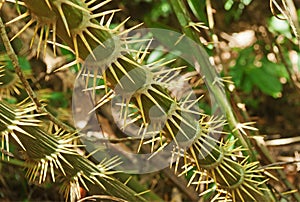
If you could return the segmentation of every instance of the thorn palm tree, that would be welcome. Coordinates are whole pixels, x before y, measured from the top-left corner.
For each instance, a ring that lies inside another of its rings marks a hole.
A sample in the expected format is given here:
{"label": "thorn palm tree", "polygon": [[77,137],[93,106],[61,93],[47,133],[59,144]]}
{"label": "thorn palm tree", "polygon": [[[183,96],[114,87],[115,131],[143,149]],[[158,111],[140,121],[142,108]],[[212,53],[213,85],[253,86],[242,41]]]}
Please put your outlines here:
{"label": "thorn palm tree", "polygon": [[[26,24],[11,40],[15,39],[30,26],[35,26],[33,41],[39,34],[38,49],[37,54],[44,53],[47,46],[47,41],[52,40],[54,51],[58,45],[57,36],[74,51],[76,58],[75,62],[69,65],[78,64],[90,56],[97,61],[102,60],[104,56],[95,54],[94,50],[99,46],[108,51],[106,68],[96,67],[92,70],[82,67],[81,72],[86,91],[90,90],[95,94],[97,90],[104,89],[104,96],[96,101],[94,111],[118,94],[122,96],[121,107],[122,120],[125,124],[128,117],[134,117],[134,122],[138,125],[142,141],[139,148],[143,147],[143,135],[153,133],[151,143],[151,150],[155,152],[162,150],[171,141],[177,142],[179,137],[186,141],[193,139],[191,146],[187,148],[177,145],[172,152],[175,170],[182,175],[192,172],[189,184],[196,184],[196,189],[203,184],[207,184],[207,190],[199,194],[204,195],[210,192],[215,194],[211,200],[238,201],[275,201],[272,191],[265,184],[270,178],[266,176],[267,170],[260,168],[259,162],[253,160],[254,156],[250,151],[251,145],[247,139],[239,132],[235,130],[224,132],[217,129],[227,124],[233,127],[239,126],[232,117],[232,112],[225,110],[227,121],[220,117],[212,117],[192,109],[188,103],[178,101],[166,87],[172,81],[166,80],[162,82],[161,78],[167,73],[174,73],[179,72],[185,67],[178,67],[164,71],[162,67],[173,63],[174,61],[157,61],[145,65],[144,59],[148,53],[148,49],[136,53],[127,48],[130,41],[125,35],[140,25],[121,31],[128,18],[112,29],[111,24],[115,13],[118,9],[100,12],[96,11],[111,1],[109,0],[99,3],[95,0],[86,1],[80,0],[24,0],[14,2],[20,6],[24,6],[27,10],[18,17],[5,24],[9,25],[20,20],[30,19]],[[96,165],[77,153],[78,146],[73,143],[77,138],[76,133],[59,129],[53,133],[46,132],[41,126],[38,117],[46,114],[35,114],[36,106],[28,101],[16,106],[1,101],[0,106],[1,117],[0,128],[2,139],[2,149],[9,151],[9,139],[14,139],[25,152],[30,165],[27,174],[29,180],[34,181],[44,182],[49,172],[51,180],[62,179],[63,183],[62,189],[67,199],[72,201],[80,199],[80,186],[84,186],[88,191],[90,184],[96,185],[111,195],[130,201],[141,201],[145,200],[113,177],[114,172],[110,170],[119,164],[118,160],[113,158]],[[21,86],[17,76],[1,66],[0,73],[0,95],[4,98],[14,92],[18,93]],[[196,58],[204,62],[204,75],[210,88],[217,94],[221,91],[215,84],[217,78],[214,72],[206,54],[200,49],[202,58]],[[152,122],[150,114],[153,108],[157,109],[164,118],[163,128],[148,127]],[[114,42],[115,48],[110,52],[106,42],[114,38],[118,36]],[[235,135],[234,140],[224,140],[229,132]],[[215,132],[224,134],[219,140],[211,134]],[[172,0],[175,12],[182,12],[175,7],[179,1]],[[194,34],[187,30],[186,35],[193,38]],[[192,117],[196,114],[200,117],[195,122]],[[229,104],[225,101],[221,101],[224,108]],[[183,161],[184,165],[179,167],[179,161]],[[99,85],[98,78],[104,83]],[[196,98],[194,105],[200,100]]]}

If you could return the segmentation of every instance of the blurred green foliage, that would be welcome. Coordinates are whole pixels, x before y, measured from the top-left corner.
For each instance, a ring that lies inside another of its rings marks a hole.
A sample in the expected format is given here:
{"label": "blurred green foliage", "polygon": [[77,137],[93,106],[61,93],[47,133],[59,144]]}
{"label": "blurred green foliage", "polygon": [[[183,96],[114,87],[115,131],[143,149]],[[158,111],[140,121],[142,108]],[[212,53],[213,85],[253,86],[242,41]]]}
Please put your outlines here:
{"label": "blurred green foliage", "polygon": [[205,25],[208,25],[208,22],[206,12],[205,13],[206,7],[206,0],[189,0],[187,1],[189,6],[196,18],[200,21],[205,23]]}
{"label": "blurred green foliage", "polygon": [[281,78],[284,81],[289,79],[289,76],[283,64],[274,63],[274,62],[269,61],[266,56],[259,60],[256,60],[255,52],[253,47],[249,47],[244,49],[239,52],[239,56],[236,61],[235,65],[230,69],[230,74],[236,86],[242,90],[247,93],[251,92],[255,86],[259,88],[262,92],[275,98],[281,97],[282,88],[282,84],[280,81]]}

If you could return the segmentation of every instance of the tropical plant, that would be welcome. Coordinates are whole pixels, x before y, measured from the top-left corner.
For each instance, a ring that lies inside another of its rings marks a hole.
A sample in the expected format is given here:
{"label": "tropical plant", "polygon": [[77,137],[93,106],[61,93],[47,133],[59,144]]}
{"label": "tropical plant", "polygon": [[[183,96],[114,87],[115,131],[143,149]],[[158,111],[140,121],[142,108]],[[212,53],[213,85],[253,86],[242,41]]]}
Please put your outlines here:
{"label": "tropical plant", "polygon": [[[182,100],[177,99],[169,87],[178,83],[178,75],[189,73],[189,69],[181,66],[184,62],[177,58],[169,60],[167,56],[152,60],[148,59],[155,50],[149,50],[152,39],[136,38],[126,35],[141,26],[137,25],[124,29],[127,19],[118,24],[113,23],[113,18],[118,9],[103,10],[110,0],[99,2],[95,0],[86,1],[78,0],[25,0],[21,1],[12,1],[21,14],[5,24],[10,25],[18,21],[26,20],[25,26],[11,38],[11,42],[32,26],[35,26],[30,46],[37,37],[37,55],[45,53],[50,39],[55,55],[57,47],[64,47],[75,53],[74,61],[56,70],[60,72],[70,67],[78,71],[77,82],[81,84],[80,94],[89,92],[93,100],[92,112],[99,111],[107,103],[120,96],[119,111],[124,129],[133,125],[138,127],[139,143],[138,150],[149,149],[155,154],[165,149],[170,142],[175,142],[171,157],[176,160],[172,165],[178,175],[189,175],[189,185],[194,185],[196,190],[204,184],[207,190],[199,194],[211,200],[234,201],[276,201],[276,194],[267,186],[271,175],[268,171],[277,167],[262,167],[257,160],[257,156],[245,130],[257,130],[248,123],[239,123],[234,114],[224,92],[223,83],[227,79],[219,77],[199,39],[197,29],[203,24],[192,22],[184,3],[179,0],[169,0],[185,35],[198,44],[190,61],[193,65],[198,64],[201,68],[201,76],[224,116],[213,116],[194,109],[198,104],[201,97],[190,98],[190,94],[184,95]],[[116,155],[97,163],[82,153],[83,147],[80,137],[86,128],[82,127],[80,131],[59,119],[49,110],[30,85],[8,39],[3,23],[1,21],[1,35],[7,54],[12,62],[14,71],[5,67],[7,63],[2,64],[0,82],[1,86],[0,121],[2,162],[12,161],[10,154],[10,145],[15,144],[24,152],[24,158],[19,158],[27,170],[28,181],[42,183],[49,177],[53,182],[59,181],[66,200],[76,201],[82,198],[81,189],[91,190],[96,186],[98,195],[105,193],[111,196],[102,195],[102,199],[131,201],[162,200],[151,192],[143,198],[134,187],[130,188],[117,179],[119,166],[123,163]],[[273,96],[280,91],[280,86],[259,86],[262,90]],[[30,98],[14,104],[11,98],[16,96],[25,90]],[[164,41],[165,45],[185,45],[194,43],[177,37],[177,41]],[[155,125],[152,113],[160,120],[161,127]],[[259,78],[255,77],[254,84],[260,84]],[[189,1],[189,5],[195,5],[195,1]],[[190,147],[184,146],[191,140]],[[132,50],[133,46],[139,47]],[[299,195],[294,196],[299,200]]]}

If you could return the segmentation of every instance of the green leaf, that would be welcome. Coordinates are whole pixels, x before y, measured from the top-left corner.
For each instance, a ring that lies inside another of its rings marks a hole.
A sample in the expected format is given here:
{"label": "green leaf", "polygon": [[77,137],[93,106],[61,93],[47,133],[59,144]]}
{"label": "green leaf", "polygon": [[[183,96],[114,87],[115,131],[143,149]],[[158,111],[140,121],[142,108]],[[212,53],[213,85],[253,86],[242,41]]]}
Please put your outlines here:
{"label": "green leaf", "polygon": [[245,75],[241,84],[241,90],[242,88],[244,92],[249,93],[252,91],[254,83],[253,85],[253,83],[251,79]]}
{"label": "green leaf", "polygon": [[156,49],[152,51],[149,55],[147,60],[147,64],[151,63],[158,60],[163,57],[164,53],[159,49],[161,48],[156,48]]}
{"label": "green leaf", "polygon": [[260,90],[266,94],[273,96],[275,98],[276,98],[280,97],[282,89],[282,85],[279,80],[279,79],[269,74],[261,68],[252,68],[248,73],[248,77],[252,80],[253,84],[255,84]]}
{"label": "green leaf", "polygon": [[206,26],[208,23],[208,22],[205,10],[206,4],[206,0],[188,0],[187,2],[193,13],[197,18],[199,20],[203,22],[205,22]]}
{"label": "green leaf", "polygon": [[[232,79],[237,87],[244,88],[248,91],[250,91],[252,88],[251,82],[247,81],[246,72],[251,67],[254,62],[255,54],[254,56],[253,48],[251,47],[241,50],[239,56],[236,61],[236,64],[231,68],[229,73],[232,78]],[[243,83],[246,82],[246,84]]]}
{"label": "green leaf", "polygon": [[[25,71],[31,71],[31,66],[27,59],[25,58],[27,57],[22,57],[18,56],[18,61],[22,70]],[[5,66],[9,69],[12,70],[14,70],[14,67],[11,61],[8,57],[4,56],[3,59],[5,60],[6,64]]]}
{"label": "green leaf", "polygon": [[[269,29],[274,32],[278,32],[278,33],[282,34],[288,38],[292,38],[292,37],[289,24],[286,20],[281,20],[274,16],[272,17],[271,17],[268,24],[269,24]],[[283,18],[282,14],[281,16],[280,14],[279,17]]]}
{"label": "green leaf", "polygon": [[159,21],[159,18],[162,17],[167,18],[171,12],[172,10],[170,5],[168,1],[169,0],[160,0],[162,1],[153,2],[153,4],[154,4],[150,13],[147,13],[145,17],[150,17],[153,22]]}
{"label": "green leaf", "polygon": [[270,61],[265,57],[260,60],[261,64],[261,67],[257,67],[253,64],[255,64],[255,53],[252,47],[245,49],[241,51],[236,63],[230,70],[230,74],[236,86],[241,89],[245,92],[250,93],[254,85],[258,87],[262,92],[268,95],[272,96],[276,98],[280,96],[282,89],[282,85],[280,82],[279,78],[283,77],[287,79],[289,78],[288,73],[285,68],[283,64],[277,64]]}
{"label": "green leaf", "polygon": [[27,59],[24,57],[18,57],[19,62],[22,69],[22,70],[26,71],[30,71],[31,70],[31,66]]}
{"label": "green leaf", "polygon": [[234,1],[232,0],[227,0],[224,5],[224,9],[227,11],[229,11],[232,7],[234,3]]}
{"label": "green leaf", "polygon": [[68,100],[65,94],[61,92],[52,92],[46,95],[43,95],[43,99],[45,99],[49,100],[49,104],[54,107],[58,107],[67,108],[69,103],[68,104]]}
{"label": "green leaf", "polygon": [[262,58],[261,63],[262,61],[262,66],[263,70],[269,74],[279,78],[282,77],[289,79],[289,75],[284,65],[282,64],[280,64],[274,63],[270,61],[266,58]]}

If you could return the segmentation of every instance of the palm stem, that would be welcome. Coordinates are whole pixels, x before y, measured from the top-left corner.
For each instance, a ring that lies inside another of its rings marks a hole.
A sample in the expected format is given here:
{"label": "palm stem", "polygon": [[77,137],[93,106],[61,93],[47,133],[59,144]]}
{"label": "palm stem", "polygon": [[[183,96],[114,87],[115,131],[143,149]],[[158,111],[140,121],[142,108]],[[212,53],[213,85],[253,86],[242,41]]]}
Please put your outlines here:
{"label": "palm stem", "polygon": [[59,126],[63,129],[72,133],[76,131],[71,127],[62,122],[50,113],[39,101],[35,93],[32,89],[30,85],[22,71],[17,57],[13,49],[9,40],[1,17],[0,18],[0,31],[1,37],[2,39],[8,55],[11,60],[16,72],[16,73],[20,79],[28,95],[36,106],[39,113],[45,113],[49,119]]}
{"label": "palm stem", "polygon": [[[217,102],[221,107],[226,116],[226,120],[227,120],[231,129],[235,129],[237,125],[237,121],[234,115],[230,105],[224,94],[221,89],[217,85],[213,85],[215,80],[217,77],[215,68],[213,67],[208,59],[208,55],[202,48],[197,49],[198,53],[194,55],[200,55],[202,58],[196,58],[196,63],[199,63],[203,75],[205,76],[206,84],[213,95],[216,98]],[[179,22],[185,34],[201,46],[201,43],[197,35],[188,25],[191,20],[185,6],[182,1],[178,0],[169,0],[173,8]],[[247,137],[243,136],[238,130],[233,131],[233,133],[236,138],[238,138],[244,148],[250,148],[247,152],[250,156],[252,160],[257,159],[251,149],[252,147],[250,142]]]}

